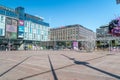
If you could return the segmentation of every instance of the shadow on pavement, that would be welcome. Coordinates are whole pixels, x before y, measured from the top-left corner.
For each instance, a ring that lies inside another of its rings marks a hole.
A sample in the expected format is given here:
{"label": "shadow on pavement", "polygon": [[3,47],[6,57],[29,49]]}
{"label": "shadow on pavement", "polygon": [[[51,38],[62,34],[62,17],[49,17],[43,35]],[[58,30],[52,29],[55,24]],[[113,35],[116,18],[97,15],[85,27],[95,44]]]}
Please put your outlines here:
{"label": "shadow on pavement", "polygon": [[51,69],[54,79],[54,80],[58,80],[57,76],[54,69],[50,58],[48,54],[48,57]]}
{"label": "shadow on pavement", "polygon": [[[67,65],[57,68],[53,69],[54,71],[62,69],[73,66],[77,64],[81,65],[85,65],[90,64],[86,62],[76,61],[75,58],[71,58],[63,54],[60,54],[63,56],[68,58],[69,59],[74,61],[74,63],[72,64]],[[22,80],[26,79],[40,75],[45,74],[51,72],[51,70],[48,70],[43,72],[30,75],[19,79],[17,80]],[[98,57],[86,60],[87,61],[91,61],[97,59],[102,58],[106,56],[107,56],[109,55],[105,55]],[[119,77],[119,76],[116,75],[116,77],[120,78]],[[93,68],[92,65],[91,68]],[[104,72],[103,69],[102,71]],[[90,66],[89,65],[89,67],[90,67]],[[94,68],[95,68],[95,67],[94,66]],[[97,68],[96,69],[97,71]],[[99,69],[98,68],[98,70],[99,70]]]}
{"label": "shadow on pavement", "polygon": [[1,74],[0,73],[0,77],[1,77],[6,74],[6,73],[10,71],[16,67],[21,64],[25,61],[31,57],[32,56],[30,56],[26,58],[17,64],[13,66]]}
{"label": "shadow on pavement", "polygon": [[32,75],[19,79],[17,80],[22,80],[33,77],[39,75],[51,72],[52,71],[53,76],[54,80],[58,80],[58,79],[53,66],[50,58],[48,54],[48,58],[50,65],[51,70],[50,70],[40,73]]}
{"label": "shadow on pavement", "polygon": [[60,55],[62,55],[70,60],[73,60],[74,63],[78,65],[83,65],[90,68],[100,72],[110,76],[116,78],[116,79],[120,79],[120,76],[118,75],[116,75],[112,73],[102,70],[98,68],[94,67],[88,64],[90,63],[86,62],[78,61],[73,58],[71,58],[63,54]]}
{"label": "shadow on pavement", "polygon": [[[40,75],[51,72],[51,70],[49,70],[47,71],[35,74],[28,76],[27,76],[23,78],[18,79],[18,80],[22,80],[26,79]],[[69,64],[71,65],[67,65],[59,68],[54,69],[55,71],[58,70],[72,66],[76,65],[74,64]]]}

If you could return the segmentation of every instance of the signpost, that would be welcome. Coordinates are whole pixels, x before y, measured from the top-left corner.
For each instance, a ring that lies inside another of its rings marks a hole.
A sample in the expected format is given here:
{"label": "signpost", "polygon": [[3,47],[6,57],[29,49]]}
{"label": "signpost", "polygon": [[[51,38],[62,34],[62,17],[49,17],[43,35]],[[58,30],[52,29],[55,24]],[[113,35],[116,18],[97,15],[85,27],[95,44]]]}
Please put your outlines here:
{"label": "signpost", "polygon": [[116,4],[120,4],[120,0],[116,0]]}

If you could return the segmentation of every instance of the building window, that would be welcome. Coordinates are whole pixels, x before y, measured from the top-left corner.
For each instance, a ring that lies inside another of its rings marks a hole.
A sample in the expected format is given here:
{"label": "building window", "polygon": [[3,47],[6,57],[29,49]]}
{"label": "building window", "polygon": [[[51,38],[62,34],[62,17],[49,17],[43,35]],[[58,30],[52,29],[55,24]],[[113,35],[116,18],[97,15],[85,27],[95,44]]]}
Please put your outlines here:
{"label": "building window", "polygon": [[24,36],[24,38],[27,38],[27,33],[25,31]]}
{"label": "building window", "polygon": [[4,21],[4,16],[1,16],[0,21],[2,24]]}
{"label": "building window", "polygon": [[3,29],[0,29],[0,36],[4,35],[3,34]]}
{"label": "building window", "polygon": [[28,23],[25,21],[24,23],[24,27],[28,27]]}
{"label": "building window", "polygon": [[17,20],[12,20],[12,25],[17,26]]}
{"label": "building window", "polygon": [[11,25],[12,23],[12,19],[11,18],[7,18],[6,20],[6,24],[7,24]]}
{"label": "building window", "polygon": [[40,29],[38,29],[38,35],[40,35]]}
{"label": "building window", "polygon": [[37,27],[37,24],[34,24],[34,29],[38,28]]}
{"label": "building window", "polygon": [[30,33],[32,33],[32,27],[30,27]]}
{"label": "building window", "polygon": [[44,35],[41,35],[42,41],[44,39]]}
{"label": "building window", "polygon": [[44,30],[44,28],[41,24],[41,29]]}
{"label": "building window", "polygon": [[37,38],[35,36],[35,32],[32,37],[32,39],[33,39]]}

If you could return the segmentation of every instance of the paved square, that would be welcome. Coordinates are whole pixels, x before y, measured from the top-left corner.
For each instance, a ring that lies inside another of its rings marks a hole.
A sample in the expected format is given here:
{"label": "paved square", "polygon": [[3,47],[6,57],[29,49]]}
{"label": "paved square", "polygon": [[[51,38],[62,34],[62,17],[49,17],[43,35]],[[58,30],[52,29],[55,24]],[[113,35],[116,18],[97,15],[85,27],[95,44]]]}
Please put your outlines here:
{"label": "paved square", "polygon": [[2,51],[0,53],[0,80],[120,80],[120,53],[118,52],[114,53],[104,52],[100,52],[84,53],[75,51],[71,51],[67,50],[68,51],[12,51],[8,52]]}

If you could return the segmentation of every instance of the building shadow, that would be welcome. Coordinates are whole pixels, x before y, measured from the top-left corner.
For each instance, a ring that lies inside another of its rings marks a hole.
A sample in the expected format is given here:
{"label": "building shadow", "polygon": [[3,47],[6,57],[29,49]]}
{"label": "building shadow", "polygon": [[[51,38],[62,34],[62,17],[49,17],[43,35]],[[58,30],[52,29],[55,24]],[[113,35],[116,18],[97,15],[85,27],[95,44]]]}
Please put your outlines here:
{"label": "building shadow", "polygon": [[78,61],[73,58],[67,56],[63,54],[60,54],[63,56],[69,59],[70,61],[71,59],[74,63],[74,64],[86,66],[87,67],[95,70],[110,76],[116,78],[116,79],[120,79],[120,75],[118,75],[105,71],[98,68],[94,67],[90,65],[89,64],[88,62],[80,61]]}
{"label": "building shadow", "polygon": [[[107,72],[94,67],[87,65],[90,64],[86,61],[90,61],[94,60],[105,57],[105,56],[109,56],[107,55],[106,55],[94,58],[90,59],[89,59],[85,61],[84,62],[75,60],[75,58],[72,58],[67,56],[63,54],[60,54],[63,56],[69,59],[70,60],[74,61],[72,62],[74,63],[70,64],[57,68],[53,69],[55,71],[63,69],[69,67],[76,65],[84,65],[85,66],[93,69],[101,72],[105,74],[107,74],[113,76],[115,76],[118,80],[120,76]],[[30,75],[19,79],[17,80],[22,80],[26,79],[40,75],[45,74],[51,72],[51,70],[47,70],[47,71],[42,72]]]}
{"label": "building shadow", "polygon": [[[53,78],[54,78],[54,80],[58,80],[57,75],[56,75],[55,70],[57,70],[57,69],[54,69],[53,65],[52,65],[52,62],[49,55],[48,55],[48,59],[50,64],[50,68],[52,69],[44,72],[38,73],[37,74],[34,74],[29,76],[27,76],[23,78],[21,78],[17,80],[24,80],[24,79],[27,79],[35,76],[41,75],[46,73],[52,72]],[[58,69],[60,69],[58,68]]]}
{"label": "building shadow", "polygon": [[0,77],[1,77],[13,69],[18,66],[31,57],[32,56],[30,56],[26,58],[20,62],[10,68],[1,74],[0,73]]}
{"label": "building shadow", "polygon": [[[43,72],[30,75],[19,79],[17,80],[22,80],[26,79],[40,75],[45,74],[51,72],[51,70],[47,70],[49,71],[45,71]],[[55,69],[53,70],[55,71],[66,68],[72,66],[76,65],[74,64],[68,64],[70,65],[66,65]]]}
{"label": "building shadow", "polygon": [[53,76],[54,80],[58,80],[58,79],[53,66],[50,58],[48,54],[48,57],[51,69]]}
{"label": "building shadow", "polygon": [[70,60],[72,60],[75,64],[84,65],[88,64],[90,63],[79,61],[75,60],[75,58],[72,58],[67,56],[63,54],[60,54],[63,56],[69,59]]}

